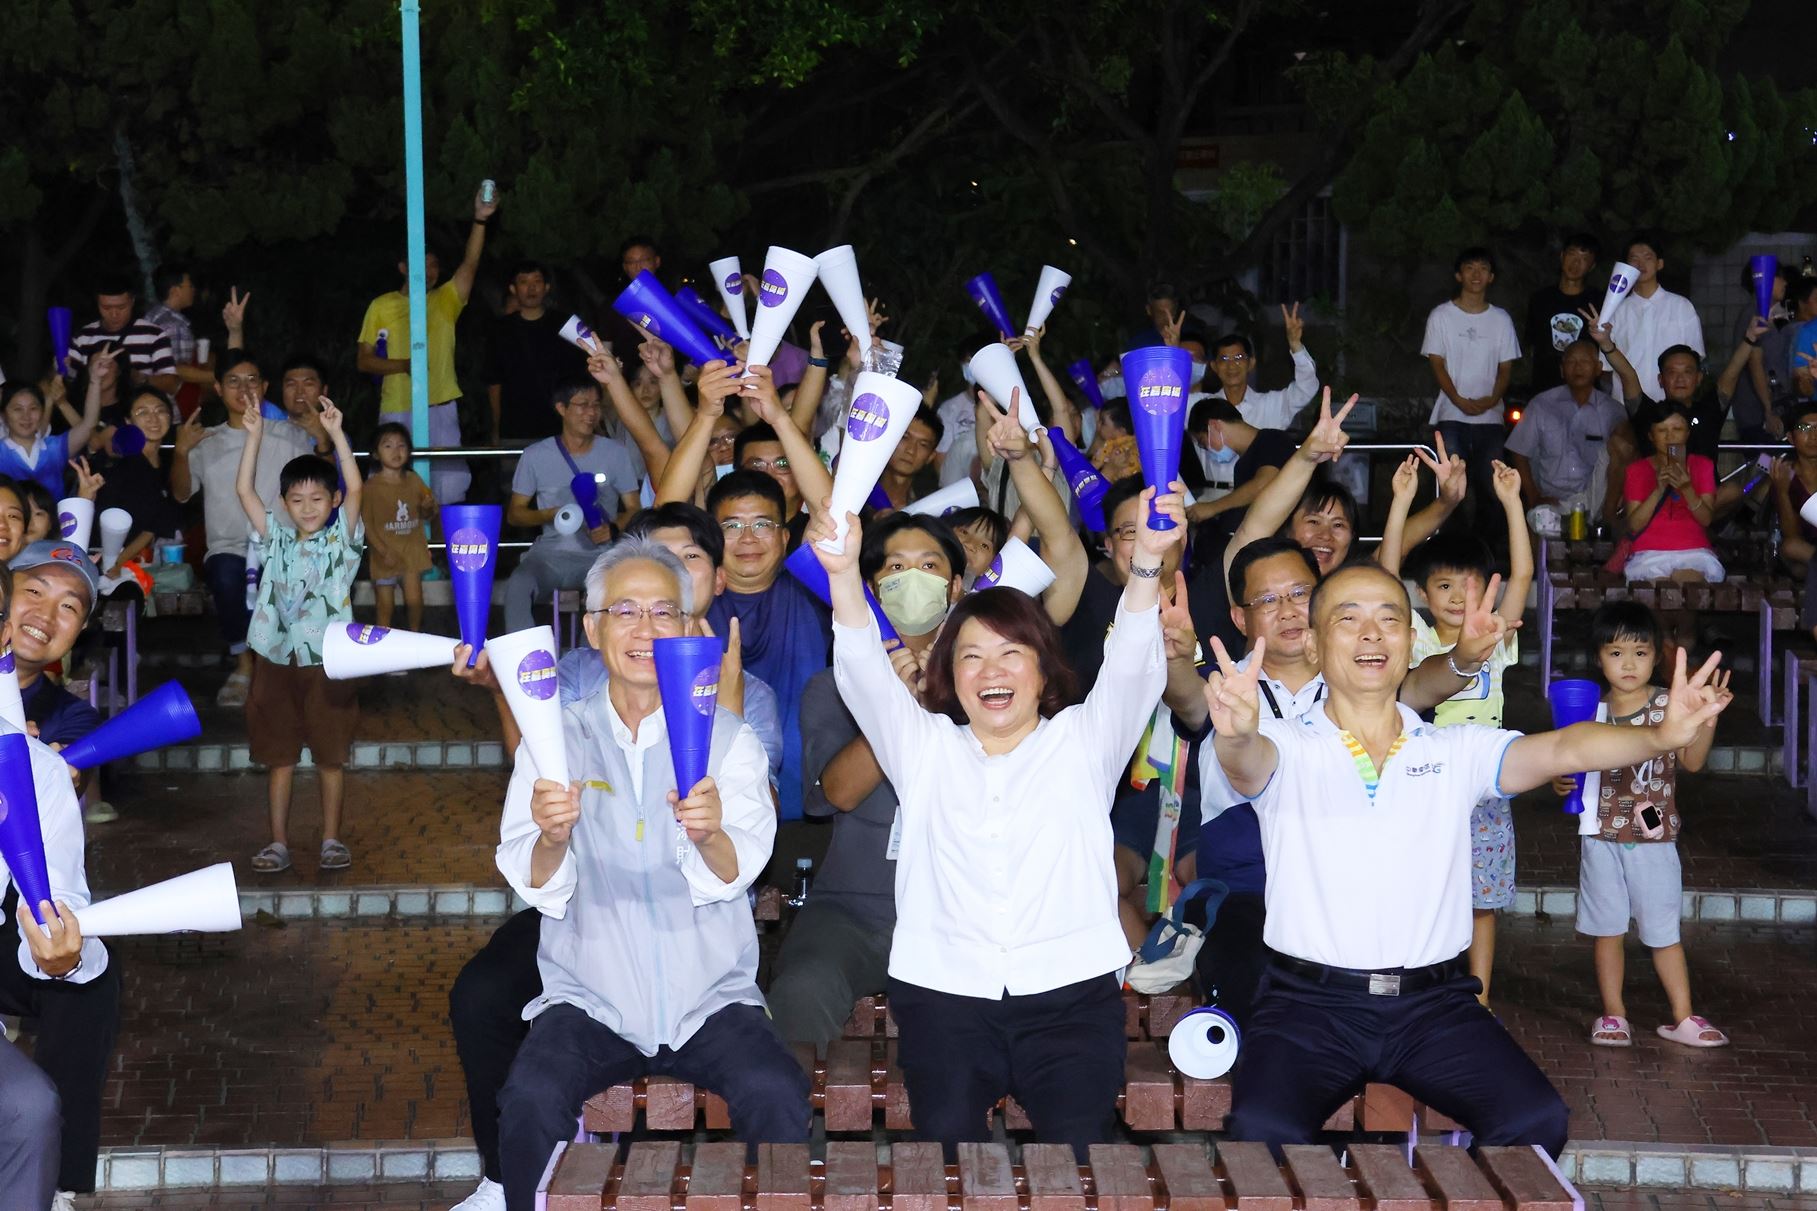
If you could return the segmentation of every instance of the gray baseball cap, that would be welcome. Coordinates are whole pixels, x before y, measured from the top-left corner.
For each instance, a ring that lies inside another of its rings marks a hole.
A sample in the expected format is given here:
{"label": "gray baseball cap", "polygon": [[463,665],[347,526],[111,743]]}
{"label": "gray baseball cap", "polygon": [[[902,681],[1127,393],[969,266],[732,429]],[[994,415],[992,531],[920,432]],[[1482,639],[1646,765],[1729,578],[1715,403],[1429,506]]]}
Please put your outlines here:
{"label": "gray baseball cap", "polygon": [[86,552],[67,540],[39,540],[28,545],[8,565],[14,573],[52,565],[64,567],[76,573],[87,588],[89,609],[93,609],[99,598],[99,575],[93,561]]}

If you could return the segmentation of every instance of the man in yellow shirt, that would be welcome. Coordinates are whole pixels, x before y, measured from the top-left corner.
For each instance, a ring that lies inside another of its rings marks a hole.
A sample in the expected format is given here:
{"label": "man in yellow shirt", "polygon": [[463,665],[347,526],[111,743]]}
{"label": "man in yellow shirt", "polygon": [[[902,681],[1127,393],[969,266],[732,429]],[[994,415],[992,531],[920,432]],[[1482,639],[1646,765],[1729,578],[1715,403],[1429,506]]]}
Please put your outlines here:
{"label": "man in yellow shirt", "polygon": [[[457,404],[461,391],[455,371],[455,323],[470,297],[484,245],[487,225],[497,208],[496,200],[489,202],[475,195],[473,223],[467,239],[463,260],[447,283],[439,285],[440,260],[432,250],[425,255],[428,319],[429,437],[432,448],[462,446]],[[380,421],[411,425],[410,343],[411,339],[407,263],[397,266],[405,279],[402,289],[379,296],[368,306],[358,340],[358,370],[381,377]],[[445,504],[462,502],[472,479],[467,464],[458,460],[436,460],[431,483],[438,502]]]}

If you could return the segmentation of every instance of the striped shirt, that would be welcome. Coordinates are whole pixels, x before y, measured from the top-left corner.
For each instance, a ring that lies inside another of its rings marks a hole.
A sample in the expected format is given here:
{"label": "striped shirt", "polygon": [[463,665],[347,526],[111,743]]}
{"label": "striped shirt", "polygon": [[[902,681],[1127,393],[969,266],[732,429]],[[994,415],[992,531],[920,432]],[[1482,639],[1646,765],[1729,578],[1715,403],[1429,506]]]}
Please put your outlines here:
{"label": "striped shirt", "polygon": [[176,365],[170,339],[162,328],[142,317],[118,332],[106,332],[98,319],[83,327],[74,338],[68,360],[73,369],[83,367],[97,349],[110,345],[120,345],[128,358],[133,378],[139,380],[152,376],[176,374]]}

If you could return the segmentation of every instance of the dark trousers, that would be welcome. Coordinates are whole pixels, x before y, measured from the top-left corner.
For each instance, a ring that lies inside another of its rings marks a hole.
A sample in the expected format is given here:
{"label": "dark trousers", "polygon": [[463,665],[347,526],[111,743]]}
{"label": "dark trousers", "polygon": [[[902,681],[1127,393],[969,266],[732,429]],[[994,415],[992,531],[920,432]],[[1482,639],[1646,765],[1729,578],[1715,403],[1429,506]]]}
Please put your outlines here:
{"label": "dark trousers", "polygon": [[250,612],[246,605],[246,559],[241,555],[215,554],[204,560],[204,578],[210,593],[222,640],[236,653],[244,648],[250,620]]}
{"label": "dark trousers", "polygon": [[1502,456],[1507,432],[1501,423],[1471,423],[1444,421],[1435,426],[1446,442],[1447,453],[1461,457],[1466,462],[1468,494],[1458,512],[1459,526],[1471,518],[1484,527],[1492,546],[1501,546],[1505,537],[1505,526],[1501,524],[1501,513],[1494,491],[1492,462]]}
{"label": "dark trousers", "polygon": [[450,991],[450,1016],[456,1049],[467,1085],[473,1136],[487,1178],[503,1184],[499,1160],[499,1094],[531,1025],[522,1018],[523,1007],[543,993],[538,961],[541,912],[528,908],[509,918],[494,934],[486,946],[464,965]]}
{"label": "dark trousers", "polygon": [[1115,975],[1108,974],[1040,993],[989,999],[946,993],[890,979],[890,1007],[900,1032],[898,1052],[917,1138],[941,1142],[951,1162],[959,1142],[989,1140],[988,1115],[1000,1099],[1011,1094],[1028,1114],[1039,1141],[1070,1144],[1081,1164],[1088,1162],[1087,1145],[1106,1140],[1123,1082],[1127,1046],[1123,1002]]}
{"label": "dark trousers", "polygon": [[1567,1141],[1568,1111],[1543,1073],[1476,998],[1480,982],[1467,976],[1397,997],[1322,984],[1272,966],[1266,971],[1252,1019],[1242,1037],[1228,1130],[1230,1138],[1279,1145],[1314,1142],[1328,1117],[1370,1082],[1388,1083],[1464,1125],[1481,1145],[1541,1145],[1556,1159]]}
{"label": "dark trousers", "polygon": [[749,1143],[800,1142],[808,1139],[811,1114],[808,1077],[774,1030],[762,1006],[739,1004],[717,1011],[678,1049],[663,1047],[649,1057],[573,1005],[556,1004],[535,1018],[499,1097],[501,1157],[507,1205],[513,1211],[531,1211],[537,1186],[555,1144],[573,1137],[577,1116],[586,1098],[610,1086],[649,1074],[666,1075],[716,1092],[726,1101],[736,1137]]}
{"label": "dark trousers", "polygon": [[1267,964],[1267,949],[1264,943],[1265,901],[1261,894],[1232,892],[1223,902],[1195,960],[1195,975],[1209,1002],[1227,1011],[1244,1031],[1249,1026],[1260,981]]}
{"label": "dark trousers", "polygon": [[57,1188],[77,1192],[93,1192],[99,1141],[102,1094],[119,1026],[121,987],[117,954],[110,954],[107,970],[87,983],[40,980],[23,972],[17,958],[20,939],[15,911],[16,891],[9,890],[0,907],[5,919],[0,924],[0,1013],[35,1020],[36,1030],[32,1059],[54,1086],[62,1107],[61,1146]]}

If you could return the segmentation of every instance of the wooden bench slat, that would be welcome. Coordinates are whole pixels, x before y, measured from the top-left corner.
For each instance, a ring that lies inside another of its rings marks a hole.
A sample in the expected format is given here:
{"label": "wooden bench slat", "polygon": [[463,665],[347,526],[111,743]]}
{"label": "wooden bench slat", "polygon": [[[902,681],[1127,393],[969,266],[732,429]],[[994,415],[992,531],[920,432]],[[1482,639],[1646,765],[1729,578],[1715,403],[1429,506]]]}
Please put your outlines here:
{"label": "wooden bench slat", "polygon": [[1414,1130],[1414,1103],[1410,1095],[1392,1086],[1372,1084],[1365,1089],[1360,1127],[1363,1131],[1374,1132],[1408,1132]]}
{"label": "wooden bench slat", "polygon": [[1352,1181],[1329,1147],[1318,1145],[1289,1145],[1282,1148],[1284,1162],[1299,1192],[1302,1211],[1361,1211],[1361,1204]]}
{"label": "wooden bench slat", "polygon": [[1138,1040],[1129,1043],[1126,1061],[1126,1085],[1123,1117],[1129,1128],[1139,1131],[1168,1131],[1175,1128],[1175,1079],[1162,1044]]}
{"label": "wooden bench slat", "polygon": [[1573,1211],[1574,1201],[1552,1169],[1533,1146],[1514,1147],[1498,1146],[1478,1149],[1478,1162],[1488,1170],[1491,1180],[1520,1211]]}
{"label": "wooden bench slat", "polygon": [[892,1131],[906,1131],[912,1129],[912,1116],[903,1075],[896,1063],[894,1049],[890,1048],[888,1052],[884,1089],[885,1127]]}
{"label": "wooden bench slat", "polygon": [[1198,1006],[1197,998],[1178,993],[1152,995],[1148,998],[1146,1020],[1147,1037],[1154,1039],[1165,1039],[1171,1032],[1175,1024],[1188,1012]]}
{"label": "wooden bench slat", "polygon": [[690,1130],[695,1126],[696,1110],[695,1086],[666,1076],[654,1075],[647,1078],[645,1092],[645,1113],[647,1125],[654,1130]]}
{"label": "wooden bench slat", "polygon": [[871,1044],[866,1040],[834,1040],[828,1044],[824,1093],[825,1126],[829,1132],[863,1132],[871,1130],[873,1117]]}
{"label": "wooden bench slat", "polygon": [[1231,1108],[1232,1085],[1226,1080],[1207,1081],[1182,1076],[1181,1122],[1180,1127],[1185,1130],[1208,1131],[1222,1131]]}
{"label": "wooden bench slat", "polygon": [[890,1152],[890,1186],[892,1211],[948,1211],[948,1200],[946,1174],[941,1144],[929,1142],[912,1142],[892,1145]]}
{"label": "wooden bench slat", "polygon": [[879,1204],[879,1170],[876,1145],[867,1141],[847,1141],[829,1140],[826,1145],[824,1211],[877,1211]]}
{"label": "wooden bench slat", "polygon": [[759,1211],[812,1211],[809,1146],[799,1143],[783,1144],[762,1144],[758,1146],[757,1182],[754,1206]]}
{"label": "wooden bench slat", "polygon": [[616,1149],[610,1145],[569,1143],[566,1148],[547,1187],[546,1211],[599,1211],[611,1177]]}
{"label": "wooden bench slat", "polygon": [[1033,1124],[1026,1111],[1013,1096],[1005,1097],[1002,1108],[1006,1130],[1014,1131],[1033,1131]]}
{"label": "wooden bench slat", "polygon": [[681,1144],[671,1141],[641,1141],[631,1145],[625,1160],[616,1203],[617,1211],[671,1211],[673,1204],[671,1193],[680,1162]]}
{"label": "wooden bench slat", "polygon": [[957,1149],[961,1202],[964,1211],[1017,1211],[1016,1182],[1007,1146],[993,1143],[960,1142]]}
{"label": "wooden bench slat", "polygon": [[1465,1151],[1453,1148],[1420,1146],[1415,1148],[1415,1161],[1437,1190],[1447,1211],[1503,1211],[1503,1201]]}
{"label": "wooden bench slat", "polygon": [[1222,1185],[1212,1172],[1205,1148],[1200,1144],[1167,1143],[1153,1145],[1154,1161],[1166,1191],[1168,1211],[1227,1211],[1228,1204]]}
{"label": "wooden bench slat", "polygon": [[705,1125],[708,1130],[728,1131],[732,1127],[728,1106],[723,1097],[710,1091],[702,1090],[703,1102],[703,1114]]}
{"label": "wooden bench slat", "polygon": [[1424,1185],[1409,1169],[1404,1150],[1391,1145],[1363,1144],[1350,1148],[1350,1162],[1358,1173],[1366,1190],[1373,1200],[1376,1211],[1433,1211],[1433,1203]]}
{"label": "wooden bench slat", "polygon": [[714,1142],[697,1145],[694,1150],[684,1200],[685,1211],[743,1211],[743,1186],[746,1163],[746,1145],[734,1142]]}
{"label": "wooden bench slat", "polygon": [[1029,1211],[1085,1211],[1084,1188],[1072,1149],[1069,1145],[1034,1143],[1023,1146],[1022,1161],[1028,1188]]}
{"label": "wooden bench slat", "polygon": [[1289,1189],[1266,1144],[1251,1142],[1225,1142],[1217,1146],[1218,1159],[1236,1197],[1236,1211],[1293,1211],[1293,1200]]}
{"label": "wooden bench slat", "polygon": [[1127,1144],[1090,1144],[1088,1153],[1097,1196],[1096,1211],[1155,1211],[1156,1201],[1140,1147]]}

